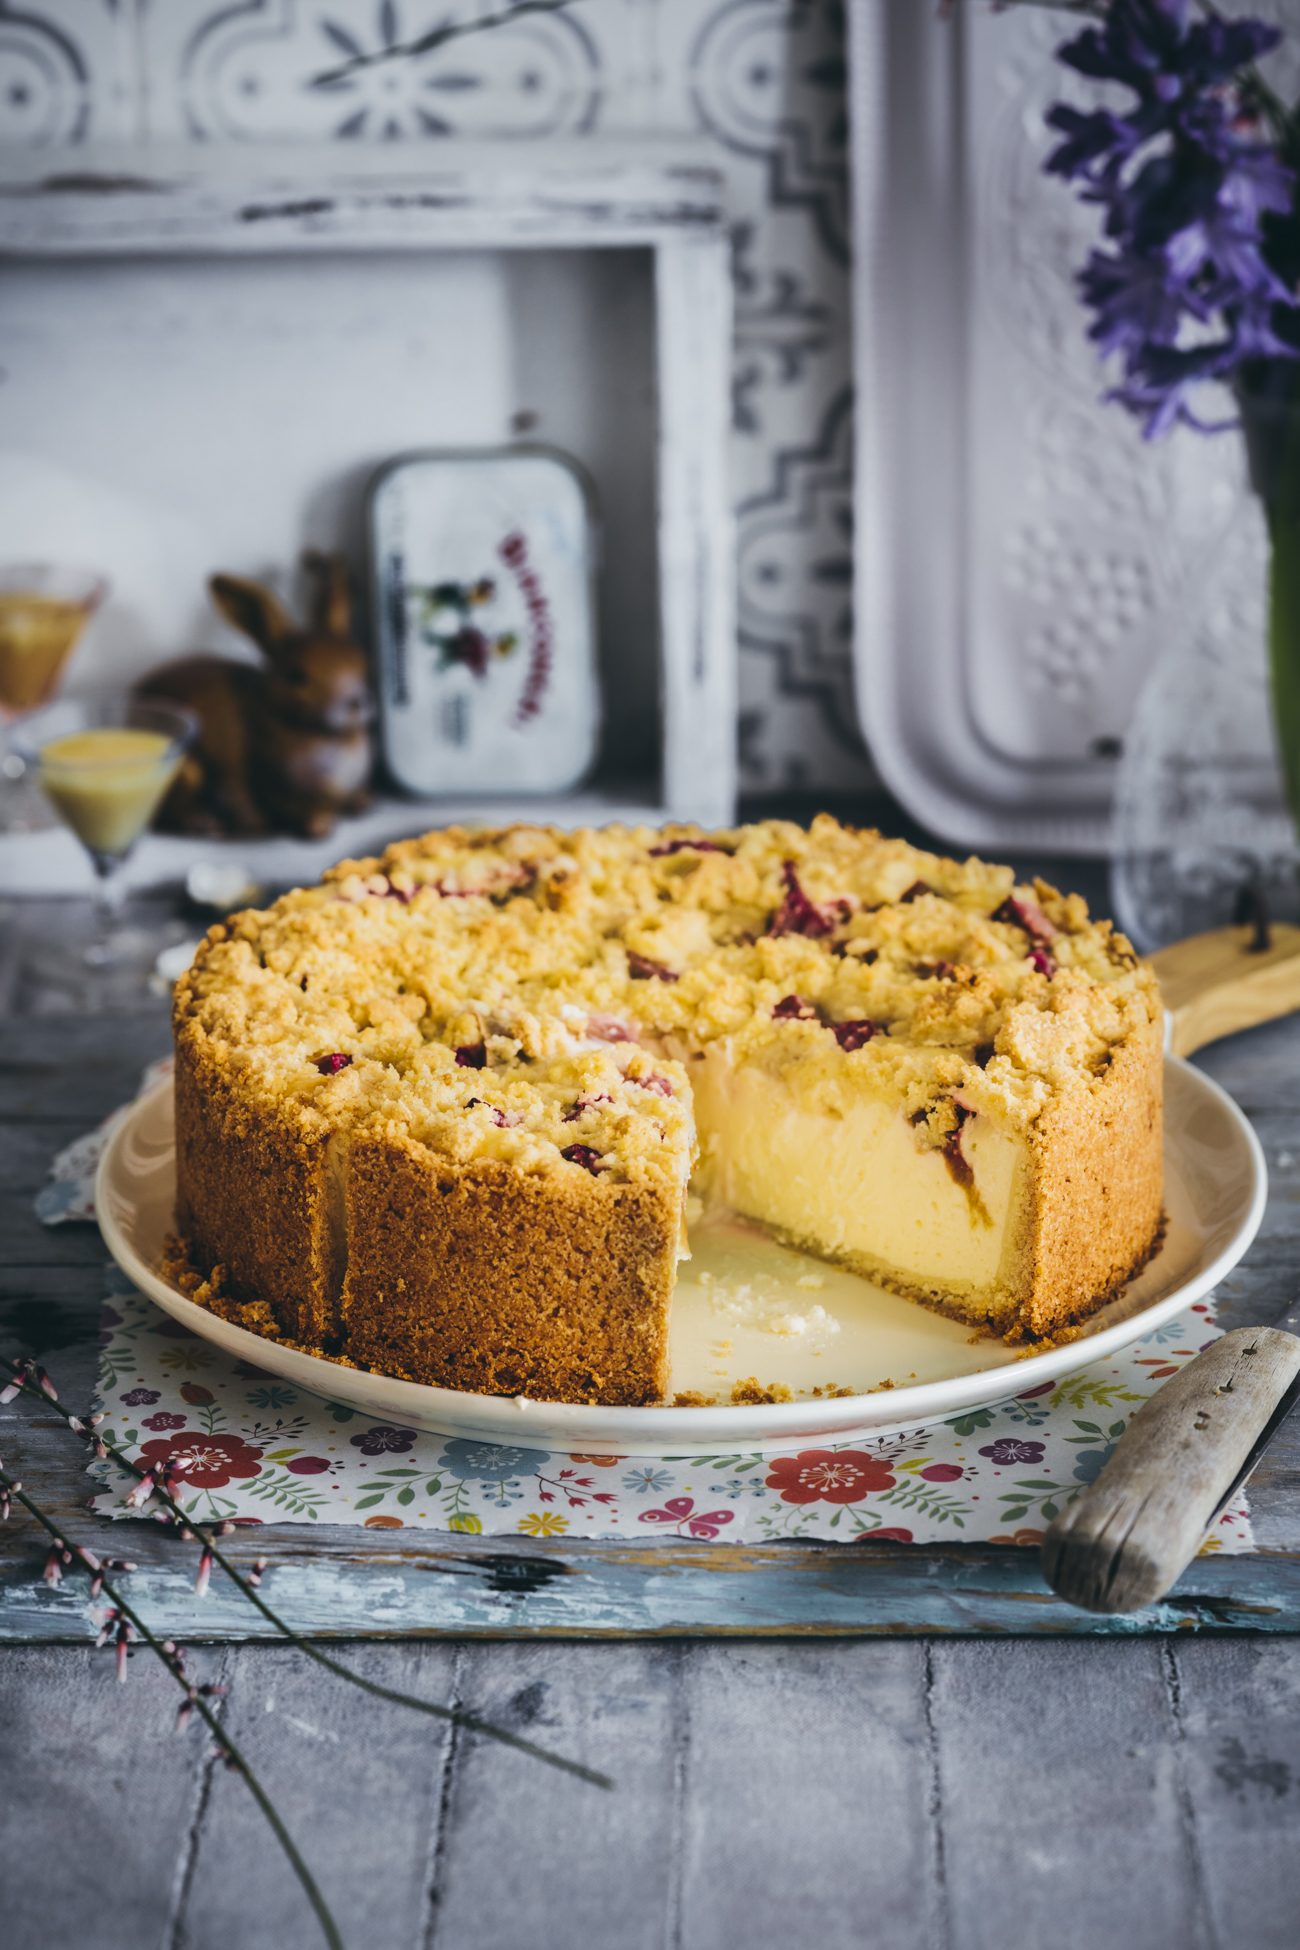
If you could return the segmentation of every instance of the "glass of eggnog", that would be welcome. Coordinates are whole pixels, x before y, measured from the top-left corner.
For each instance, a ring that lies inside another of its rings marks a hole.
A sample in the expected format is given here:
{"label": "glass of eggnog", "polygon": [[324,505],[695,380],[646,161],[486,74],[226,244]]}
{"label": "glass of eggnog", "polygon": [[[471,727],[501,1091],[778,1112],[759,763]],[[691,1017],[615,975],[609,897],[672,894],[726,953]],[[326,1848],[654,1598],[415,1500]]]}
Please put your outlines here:
{"label": "glass of eggnog", "polygon": [[4,726],[49,702],[56,692],[67,663],[82,634],[106,595],[108,583],[95,572],[45,563],[0,564],[0,832],[27,832],[40,824],[42,807],[21,754],[4,735]]}
{"label": "glass of eggnog", "polygon": [[103,693],[62,700],[24,717],[14,729],[14,742],[56,811],[84,846],[95,872],[96,926],[85,956],[90,965],[107,964],[117,957],[116,924],[125,891],[124,864],[157,810],[198,727],[192,714],[171,704],[133,699],[120,693]]}

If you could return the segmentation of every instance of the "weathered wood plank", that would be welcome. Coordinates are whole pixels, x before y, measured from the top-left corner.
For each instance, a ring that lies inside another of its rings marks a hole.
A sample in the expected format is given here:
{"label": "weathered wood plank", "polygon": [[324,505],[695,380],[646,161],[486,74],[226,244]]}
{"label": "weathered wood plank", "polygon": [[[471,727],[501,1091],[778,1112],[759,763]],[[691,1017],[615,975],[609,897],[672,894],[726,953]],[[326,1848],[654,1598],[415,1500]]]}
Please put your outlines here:
{"label": "weathered wood plank", "polygon": [[[183,1736],[173,1732],[179,1689],[148,1652],[131,1655],[127,1686],[116,1686],[112,1651],[43,1651],[7,1646],[0,1653],[3,1734],[0,1738],[0,1846],[6,1866],[0,1936],[9,1950],[49,1950],[49,1946],[92,1942],[103,1950],[137,1950],[159,1942],[185,1853],[186,1838],[196,1813],[209,1739],[196,1722]],[[213,1678],[225,1654],[200,1651],[189,1655],[196,1678]]]}
{"label": "weathered wood plank", "polygon": [[685,1648],[681,1679],[685,1695],[684,1789],[677,1929],[666,1940],[704,1950],[799,1950],[870,1941],[898,1950],[927,1950],[942,1937],[941,1853],[934,1804],[933,1759],[926,1712],[927,1650],[918,1644],[840,1642],[823,1645],[815,1656],[792,1644],[699,1645]]}
{"label": "weathered wood plank", "polygon": [[79,153],[77,177],[56,175],[44,156],[33,162],[18,149],[0,187],[0,247],[8,253],[243,251],[507,248],[524,244],[582,248],[643,245],[719,230],[721,185],[713,160],[688,139],[603,138],[599,158],[585,141],[571,137],[547,141],[544,152],[504,158],[498,145],[469,140],[418,167],[381,151],[340,150],[339,145],[248,145],[214,161],[190,144],[150,143],[147,153],[105,141]]}
{"label": "weathered wood plank", "polygon": [[82,1131],[90,1128],[130,1096],[145,1065],[166,1052],[171,1042],[165,1005],[160,1001],[137,1013],[71,1021],[65,1016],[20,1014],[9,1017],[0,1053],[0,1127],[7,1128],[16,1121],[41,1122],[69,1117],[78,1117]]}
{"label": "weathered wood plank", "polygon": [[[1168,1600],[1130,1618],[1103,1618],[1068,1605],[1042,1586],[1035,1555],[1009,1548],[874,1546],[624,1544],[571,1540],[549,1545],[507,1538],[448,1538],[430,1532],[397,1548],[376,1546],[364,1530],[321,1532],[302,1526],[257,1530],[255,1548],[273,1555],[265,1587],[278,1610],[302,1632],[323,1637],[581,1637],[827,1635],[1074,1635],[1231,1631],[1292,1632],[1300,1618],[1300,1559],[1279,1556],[1199,1559]],[[193,1556],[157,1563],[154,1532],[132,1527],[131,1545],[141,1563],[132,1590],[154,1624],[177,1638],[219,1641],[275,1636],[231,1587],[218,1580],[201,1602],[193,1595]],[[40,1548],[30,1536],[0,1564],[0,1633],[14,1641],[84,1642],[93,1630],[83,1593],[49,1590],[40,1582]],[[234,1556],[247,1565],[255,1547],[232,1539]]]}
{"label": "weathered wood plank", "polygon": [[70,1268],[82,1270],[86,1276],[86,1301],[96,1306],[102,1290],[103,1245],[92,1227],[74,1224],[46,1227],[34,1221],[29,1225],[21,1223],[21,1213],[5,1247],[5,1263],[1,1273],[7,1292],[23,1286],[22,1275],[31,1270]]}
{"label": "weathered wood plank", "polygon": [[1162,1648],[1179,1742],[1179,1762],[1183,1771],[1212,1939],[1216,1944],[1260,1950],[1291,1950],[1297,1940],[1300,1891],[1300,1642],[1293,1638],[1268,1644],[1238,1639],[1210,1648],[1189,1644]]}
{"label": "weathered wood plank", "polygon": [[[71,1403],[87,1403],[97,1375],[95,1336],[100,1313],[101,1267],[92,1260],[83,1265],[65,1263],[37,1266],[9,1263],[0,1264],[0,1348],[7,1354],[36,1354],[45,1366],[58,1370],[58,1385]],[[61,1456],[55,1428],[32,1433],[36,1442],[50,1441],[49,1463],[59,1477],[72,1458]]]}
{"label": "weathered wood plank", "polygon": [[[1290,1950],[1300,1892],[1300,1642],[963,1646],[790,1646],[349,1648],[374,1676],[450,1699],[458,1664],[462,1700],[611,1770],[617,1789],[606,1796],[474,1738],[448,1767],[449,1742],[399,1710],[373,1707],[292,1655],[251,1648],[229,1657],[227,1715],[302,1841],[353,1946],[445,1950],[616,1944],[792,1950],[852,1942],[983,1950],[1049,1942],[1060,1950],[1176,1944],[1180,1950]],[[6,1735],[0,1746],[0,1837],[7,1845],[4,1943],[19,1950],[90,1940],[110,1950],[220,1950],[233,1941],[315,1950],[315,1928],[239,1780],[206,1766],[203,1736],[174,1737],[168,1681],[143,1655],[119,1695],[108,1656],[43,1650],[0,1653]]]}
{"label": "weathered wood plank", "polygon": [[74,1107],[51,1112],[39,1120],[16,1116],[8,1120],[5,1129],[5,1192],[23,1195],[25,1202],[5,1211],[4,1223],[9,1224],[28,1218],[39,1225],[32,1208],[31,1195],[45,1183],[50,1174],[50,1166],[57,1153],[89,1129],[85,1112]]}
{"label": "weathered wood plank", "polygon": [[[49,1228],[41,1225],[33,1213],[33,1199],[48,1177],[52,1156],[86,1131],[84,1117],[64,1117],[41,1124],[13,1121],[5,1132],[5,1178],[0,1190],[0,1237],[20,1247],[35,1234],[74,1229],[70,1227]],[[93,1228],[79,1225],[78,1230],[93,1233]]]}
{"label": "weathered wood plank", "polygon": [[935,1647],[932,1710],[937,1746],[947,1904],[947,1941],[952,1950],[1006,1950],[1007,1945],[1051,1944],[1054,1950],[1098,1950],[1098,1946],[1179,1946],[1179,1950],[1214,1950],[1198,1895],[1195,1849],[1185,1823],[1175,1756],[1176,1740],[1157,1645],[1093,1644]]}
{"label": "weathered wood plank", "polygon": [[[380,1702],[318,1669],[296,1651],[261,1648],[231,1654],[225,1721],[274,1801],[326,1897],[346,1943],[405,1950],[422,1942],[428,1899],[428,1863],[435,1844],[450,1728],[419,1714]],[[216,1766],[186,1888],[173,1914],[173,1941],[187,1950],[224,1950],[240,1940],[276,1946],[276,1950],[319,1950],[320,1933],[291,1870],[240,1777]],[[358,1645],[341,1655],[364,1675],[445,1704],[453,1699],[456,1653],[451,1647]],[[511,1754],[508,1768],[539,1788],[542,1764]]]}
{"label": "weathered wood plank", "polygon": [[569,1950],[578,1945],[618,1945],[620,1950],[655,1950],[676,1940],[667,1926],[676,1842],[674,1790],[682,1697],[680,1649],[664,1646],[555,1647],[514,1645],[470,1649],[461,1682],[464,1706],[615,1776],[611,1792],[518,1758],[485,1738],[461,1738],[446,1784],[444,1826],[433,1885],[425,1950]]}

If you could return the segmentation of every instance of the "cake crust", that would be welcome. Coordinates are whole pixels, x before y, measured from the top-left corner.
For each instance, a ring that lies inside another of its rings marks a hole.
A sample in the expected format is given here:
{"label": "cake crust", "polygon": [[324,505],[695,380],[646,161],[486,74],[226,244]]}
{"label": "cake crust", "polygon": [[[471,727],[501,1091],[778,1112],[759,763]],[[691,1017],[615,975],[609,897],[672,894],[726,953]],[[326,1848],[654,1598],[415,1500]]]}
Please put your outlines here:
{"label": "cake crust", "polygon": [[196,1266],[206,1271],[223,1263],[231,1292],[268,1303],[287,1334],[302,1344],[332,1351],[337,1342],[337,1316],[332,1304],[334,1248],[325,1190],[325,1137],[293,1130],[274,1110],[241,1091],[239,1072],[226,1065],[184,1024],[176,1036],[174,1071],[178,1225]]}
{"label": "cake crust", "polygon": [[1163,1039],[1160,1018],[1153,1018],[1148,1030],[1117,1046],[1102,1075],[1065,1092],[1043,1115],[1032,1139],[1037,1165],[1026,1296],[1014,1332],[1023,1339],[1043,1338],[1086,1316],[1115,1295],[1141,1269],[1158,1245],[1163,1223]]}
{"label": "cake crust", "polygon": [[342,1299],[342,1332],[352,1358],[383,1371],[474,1392],[600,1403],[649,1403],[663,1400],[668,1384],[668,1322],[680,1227],[678,1203],[646,1188],[608,1183],[574,1172],[555,1184],[519,1177],[505,1164],[491,1160],[448,1173],[416,1147],[361,1140],[353,1147],[349,1188],[349,1261]]}

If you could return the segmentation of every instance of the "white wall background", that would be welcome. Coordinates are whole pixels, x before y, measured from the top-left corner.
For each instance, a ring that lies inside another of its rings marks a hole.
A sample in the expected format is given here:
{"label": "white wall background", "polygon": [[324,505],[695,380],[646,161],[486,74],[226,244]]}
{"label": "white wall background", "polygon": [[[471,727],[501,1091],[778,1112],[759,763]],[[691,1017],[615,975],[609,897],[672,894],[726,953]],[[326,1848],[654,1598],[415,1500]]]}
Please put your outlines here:
{"label": "white wall background", "polygon": [[[833,0],[577,0],[565,13],[524,19],[417,59],[386,64],[324,89],[312,80],[348,55],[410,40],[450,17],[497,11],[491,0],[178,0],[0,0],[0,142],[47,147],[118,141],[244,144],[298,139],[405,144],[503,136],[525,141],[605,133],[686,135],[706,141],[726,175],[735,236],[736,339],[733,384],[733,479],[738,515],[741,655],[741,742],[745,784],[752,789],[805,785],[826,791],[861,784],[868,775],[853,712],[849,672],[851,476],[846,184],[847,130],[842,8]],[[0,444],[10,419],[0,393]],[[535,436],[563,439],[542,423]]]}

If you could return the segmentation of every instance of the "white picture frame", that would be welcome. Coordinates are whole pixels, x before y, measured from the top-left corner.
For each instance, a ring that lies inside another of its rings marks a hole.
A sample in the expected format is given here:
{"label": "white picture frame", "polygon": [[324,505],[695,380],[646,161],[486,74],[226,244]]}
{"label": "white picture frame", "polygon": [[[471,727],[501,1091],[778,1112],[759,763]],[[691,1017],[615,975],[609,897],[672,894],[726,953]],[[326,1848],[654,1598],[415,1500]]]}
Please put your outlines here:
{"label": "white picture frame", "polygon": [[[721,180],[687,145],[588,141],[544,146],[463,143],[417,161],[308,145],[279,149],[104,149],[5,155],[0,175],[0,259],[277,257],[305,253],[592,250],[633,249],[651,253],[654,316],[655,456],[662,757],[658,782],[623,793],[617,781],[522,808],[508,801],[428,802],[429,818],[550,817],[561,823],[674,818],[722,825],[734,817],[737,776],[736,640],[733,514],[728,486],[732,292]],[[336,853],[361,850],[415,824],[410,800],[388,801],[340,829],[324,847],[279,842],[274,872],[306,873]],[[46,878],[54,835],[0,839],[0,886]],[[149,838],[139,879],[157,878],[196,851],[193,843]]]}

